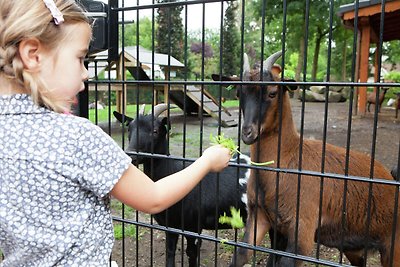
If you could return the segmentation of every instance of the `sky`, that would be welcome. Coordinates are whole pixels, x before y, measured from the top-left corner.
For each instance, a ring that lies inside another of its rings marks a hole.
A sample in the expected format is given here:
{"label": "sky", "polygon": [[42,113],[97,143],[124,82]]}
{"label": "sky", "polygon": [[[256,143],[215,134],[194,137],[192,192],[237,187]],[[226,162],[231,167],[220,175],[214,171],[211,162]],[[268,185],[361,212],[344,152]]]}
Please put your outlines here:
{"label": "sky", "polygon": [[[205,28],[212,29],[219,29],[221,21],[220,22],[221,14],[221,5],[220,1],[215,3],[205,3]],[[193,5],[188,5],[188,31],[194,31],[202,29],[203,8],[203,4],[197,4]],[[136,19],[136,11],[125,12],[125,20],[131,21]],[[151,18],[152,13],[151,9],[145,10],[139,10],[139,18],[147,16]],[[124,7],[135,6],[138,0],[125,0]],[[139,0],[139,5],[147,5],[151,4],[153,0]],[[183,9],[182,14],[182,20],[184,23],[184,15],[185,13]],[[108,3],[108,0],[100,0],[103,2]],[[155,15],[157,15],[157,11],[155,11]]]}

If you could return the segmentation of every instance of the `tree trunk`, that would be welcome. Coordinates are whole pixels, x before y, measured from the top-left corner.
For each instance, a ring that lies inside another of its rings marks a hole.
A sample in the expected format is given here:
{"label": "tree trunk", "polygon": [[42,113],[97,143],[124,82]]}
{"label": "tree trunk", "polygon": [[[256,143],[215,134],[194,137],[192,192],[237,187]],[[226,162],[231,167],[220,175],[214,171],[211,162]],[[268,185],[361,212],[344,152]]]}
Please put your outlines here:
{"label": "tree trunk", "polygon": [[312,74],[311,79],[312,77],[312,81],[316,81],[316,79],[318,68],[318,62],[319,54],[320,50],[321,42],[323,35],[322,36],[319,32],[317,35],[315,46],[313,61],[312,70]]}
{"label": "tree trunk", "polygon": [[299,41],[299,50],[298,63],[296,68],[295,79],[296,81],[300,81],[301,79],[300,75],[301,75],[303,67],[304,57],[305,47],[304,40],[304,36],[302,36]]}
{"label": "tree trunk", "polygon": [[[302,80],[300,76],[302,72],[303,65],[304,59],[305,46],[304,41],[304,36],[303,36],[300,38],[299,49],[298,64],[297,64],[295,76],[295,80],[298,81]],[[293,93],[293,98],[298,99],[299,95],[299,90],[295,90]]]}
{"label": "tree trunk", "polygon": [[342,56],[342,75],[341,79],[342,81],[346,81],[346,69],[347,53],[347,41],[346,37],[343,41]]}

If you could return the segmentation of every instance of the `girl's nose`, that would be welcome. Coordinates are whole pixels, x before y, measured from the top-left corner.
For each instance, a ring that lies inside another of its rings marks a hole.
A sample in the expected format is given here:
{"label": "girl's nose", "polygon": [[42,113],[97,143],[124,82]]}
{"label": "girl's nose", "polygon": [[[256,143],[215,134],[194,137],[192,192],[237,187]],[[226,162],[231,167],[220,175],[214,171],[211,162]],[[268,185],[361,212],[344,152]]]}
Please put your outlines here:
{"label": "girl's nose", "polygon": [[83,71],[82,76],[83,81],[84,81],[88,80],[89,76],[89,73],[86,67],[83,67]]}

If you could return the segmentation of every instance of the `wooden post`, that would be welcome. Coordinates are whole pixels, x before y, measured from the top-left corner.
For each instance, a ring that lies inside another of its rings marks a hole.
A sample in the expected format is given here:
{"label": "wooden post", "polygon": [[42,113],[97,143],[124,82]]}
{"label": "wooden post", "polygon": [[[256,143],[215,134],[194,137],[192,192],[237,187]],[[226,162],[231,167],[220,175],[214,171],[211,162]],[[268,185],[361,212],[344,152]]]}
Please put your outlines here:
{"label": "wooden post", "polygon": [[[164,103],[168,103],[169,99],[168,90],[169,92],[168,87],[170,85],[166,84],[164,86]],[[166,66],[164,69],[165,79],[167,81],[169,81],[169,74],[170,70],[169,67]]]}
{"label": "wooden post", "polygon": [[[368,17],[362,17],[360,20],[361,34],[361,38],[360,61],[360,65],[359,74],[360,82],[363,83],[367,82],[368,78],[368,66],[369,62],[368,60],[369,56],[370,40],[370,31],[371,31]],[[366,111],[367,93],[367,86],[363,86],[359,87],[358,110],[358,114],[365,115]]]}
{"label": "wooden post", "polygon": [[[121,113],[124,111],[126,112],[126,86],[124,83],[122,86],[122,90],[116,90],[116,110]],[[121,52],[117,66],[117,80],[120,80],[125,81],[126,79],[124,64],[125,57],[124,56]]]}
{"label": "wooden post", "polygon": [[[379,58],[379,46],[378,43],[375,51],[375,57],[374,61],[375,59],[374,68],[374,81],[376,82],[380,82],[378,75],[379,73],[379,66],[378,62]],[[377,87],[374,87],[374,93],[376,93]]]}

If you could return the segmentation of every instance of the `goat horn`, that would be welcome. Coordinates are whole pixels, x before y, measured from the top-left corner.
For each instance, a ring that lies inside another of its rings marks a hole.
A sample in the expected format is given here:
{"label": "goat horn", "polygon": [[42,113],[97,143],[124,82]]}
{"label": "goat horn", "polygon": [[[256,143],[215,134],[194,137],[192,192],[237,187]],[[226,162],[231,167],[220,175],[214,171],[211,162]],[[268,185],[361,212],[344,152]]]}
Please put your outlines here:
{"label": "goat horn", "polygon": [[[167,110],[168,110],[168,104],[163,103],[161,104],[157,104],[154,108],[154,117],[156,118],[162,113]],[[177,107],[178,106],[172,105],[170,105],[169,108],[172,109]]]}
{"label": "goat horn", "polygon": [[245,52],[243,55],[243,75],[246,72],[250,72],[250,67],[248,55]]}
{"label": "goat horn", "polygon": [[263,63],[263,70],[264,72],[268,72],[271,71],[273,65],[282,54],[282,51],[278,51],[267,58]]}

